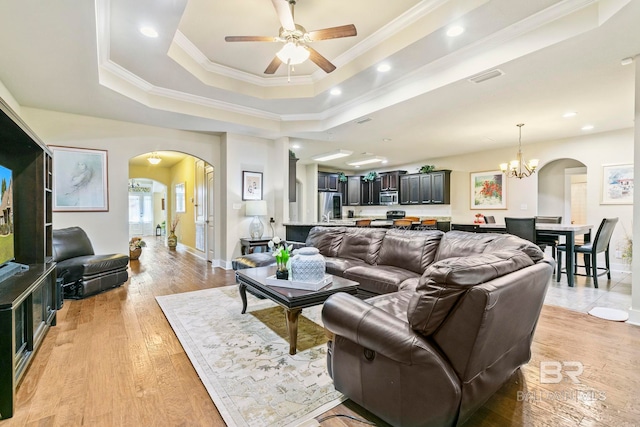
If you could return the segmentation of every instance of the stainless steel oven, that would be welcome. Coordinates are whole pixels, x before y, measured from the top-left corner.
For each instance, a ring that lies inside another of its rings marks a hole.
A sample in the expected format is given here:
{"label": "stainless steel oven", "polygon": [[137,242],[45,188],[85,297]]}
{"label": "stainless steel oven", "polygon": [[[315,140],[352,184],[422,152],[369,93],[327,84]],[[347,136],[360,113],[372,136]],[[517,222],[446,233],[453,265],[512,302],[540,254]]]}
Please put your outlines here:
{"label": "stainless steel oven", "polygon": [[385,191],[380,193],[380,204],[383,205],[394,205],[399,203],[398,192],[399,191]]}

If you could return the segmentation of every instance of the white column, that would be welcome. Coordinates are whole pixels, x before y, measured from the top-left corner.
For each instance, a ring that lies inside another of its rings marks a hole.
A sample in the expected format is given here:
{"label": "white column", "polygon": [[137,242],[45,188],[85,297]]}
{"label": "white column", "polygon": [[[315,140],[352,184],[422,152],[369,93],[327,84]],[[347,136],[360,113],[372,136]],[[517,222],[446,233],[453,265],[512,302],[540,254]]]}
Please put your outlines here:
{"label": "white column", "polygon": [[[633,257],[631,269],[632,273],[632,304],[629,312],[630,316],[629,322],[640,325],[640,191],[634,188],[633,221]],[[634,146],[634,177],[640,177],[640,67],[636,66],[637,58],[633,63],[627,66],[635,67],[635,107]]]}

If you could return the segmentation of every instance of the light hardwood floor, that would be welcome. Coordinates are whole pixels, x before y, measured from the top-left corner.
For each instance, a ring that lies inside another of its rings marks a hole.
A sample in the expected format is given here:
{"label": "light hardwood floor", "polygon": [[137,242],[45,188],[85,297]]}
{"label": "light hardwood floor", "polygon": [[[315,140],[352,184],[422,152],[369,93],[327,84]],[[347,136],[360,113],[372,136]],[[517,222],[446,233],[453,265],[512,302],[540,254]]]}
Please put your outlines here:
{"label": "light hardwood floor", "polygon": [[[155,296],[191,291],[234,284],[234,273],[217,268],[213,269],[205,262],[181,250],[169,251],[154,237],[149,237],[140,261],[131,263],[130,279],[124,286],[84,300],[66,300],[58,315],[58,324],[50,330],[18,389],[15,416],[0,422],[0,427],[31,426],[223,426],[224,423],[155,300]],[[466,425],[471,426],[610,426],[640,425],[640,401],[637,395],[640,390],[640,327],[597,319],[588,315],[552,306],[545,306],[535,335],[531,362],[518,371],[503,388],[481,408]],[[579,362],[585,367],[578,384],[572,383],[566,374],[560,384],[541,384],[539,366],[543,362]],[[323,415],[347,414],[385,424],[356,405],[348,401]],[[330,418],[322,426],[360,426],[365,425],[345,418]]]}

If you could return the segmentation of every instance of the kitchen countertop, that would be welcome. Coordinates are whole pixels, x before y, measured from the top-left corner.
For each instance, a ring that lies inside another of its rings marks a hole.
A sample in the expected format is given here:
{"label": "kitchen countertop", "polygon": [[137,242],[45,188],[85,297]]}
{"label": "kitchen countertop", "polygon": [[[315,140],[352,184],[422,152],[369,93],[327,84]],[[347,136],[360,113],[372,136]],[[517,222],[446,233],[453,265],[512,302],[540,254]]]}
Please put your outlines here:
{"label": "kitchen countertop", "polygon": [[[355,226],[355,221],[359,219],[372,219],[371,226],[387,227],[393,224],[393,220],[389,220],[384,217],[377,217],[370,216],[368,217],[360,217],[336,220],[331,220],[328,222],[319,222],[321,221],[309,222],[297,221],[284,223],[283,225],[292,227],[297,226]],[[450,217],[424,217],[427,218],[434,218],[440,222],[450,222]]]}

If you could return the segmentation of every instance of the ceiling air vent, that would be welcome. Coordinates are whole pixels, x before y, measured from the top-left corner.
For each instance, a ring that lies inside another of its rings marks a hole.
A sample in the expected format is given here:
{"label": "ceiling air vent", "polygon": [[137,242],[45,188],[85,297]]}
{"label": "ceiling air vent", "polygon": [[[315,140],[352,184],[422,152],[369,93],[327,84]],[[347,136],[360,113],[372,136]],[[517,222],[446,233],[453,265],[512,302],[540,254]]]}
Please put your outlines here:
{"label": "ceiling air vent", "polygon": [[471,82],[476,83],[480,83],[491,79],[497,77],[504,75],[504,72],[498,69],[494,69],[494,70],[489,71],[472,77],[468,79]]}
{"label": "ceiling air vent", "polygon": [[366,117],[366,118],[357,119],[355,123],[360,124],[362,124],[368,122],[372,120],[370,117]]}

